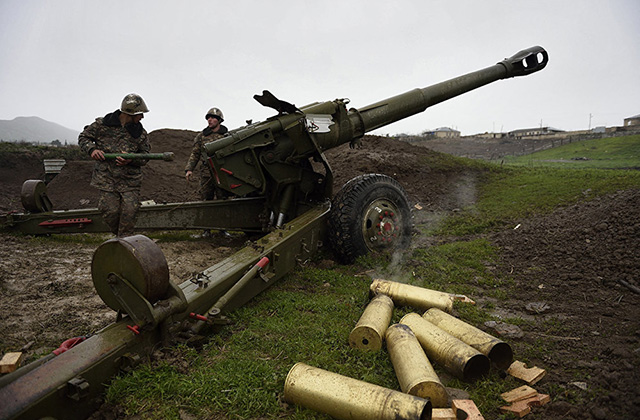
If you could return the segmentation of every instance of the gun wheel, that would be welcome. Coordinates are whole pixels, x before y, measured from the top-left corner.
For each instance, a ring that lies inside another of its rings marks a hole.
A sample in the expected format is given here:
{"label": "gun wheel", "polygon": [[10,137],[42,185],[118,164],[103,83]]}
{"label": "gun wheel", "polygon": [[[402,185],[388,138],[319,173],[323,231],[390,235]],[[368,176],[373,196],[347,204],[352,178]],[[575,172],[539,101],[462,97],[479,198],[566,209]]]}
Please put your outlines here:
{"label": "gun wheel", "polygon": [[391,177],[379,174],[367,174],[352,179],[337,193],[333,200],[329,218],[329,240],[335,253],[342,262],[351,263],[359,256],[372,252],[391,252],[405,248],[409,245],[411,234],[411,214],[407,194],[399,183]]}
{"label": "gun wheel", "polygon": [[92,279],[97,292],[107,306],[117,311],[124,309],[108,284],[108,277],[111,272],[125,279],[152,304],[156,302],[166,294],[170,281],[168,264],[164,255],[158,245],[150,239],[143,235],[116,238],[105,241],[98,247],[94,253],[91,266]]}

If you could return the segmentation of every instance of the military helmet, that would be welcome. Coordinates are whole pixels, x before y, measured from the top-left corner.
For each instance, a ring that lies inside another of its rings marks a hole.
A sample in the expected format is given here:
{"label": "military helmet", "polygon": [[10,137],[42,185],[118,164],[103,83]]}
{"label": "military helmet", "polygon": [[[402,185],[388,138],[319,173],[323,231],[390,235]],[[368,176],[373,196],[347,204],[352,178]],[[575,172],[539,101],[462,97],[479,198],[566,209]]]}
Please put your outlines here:
{"label": "military helmet", "polygon": [[122,102],[120,110],[122,112],[129,115],[138,115],[149,111],[144,101],[140,95],[132,93],[125,96]]}
{"label": "military helmet", "polygon": [[213,107],[205,114],[205,119],[207,120],[210,116],[214,116],[219,118],[220,122],[224,121],[224,117],[222,112],[220,109]]}

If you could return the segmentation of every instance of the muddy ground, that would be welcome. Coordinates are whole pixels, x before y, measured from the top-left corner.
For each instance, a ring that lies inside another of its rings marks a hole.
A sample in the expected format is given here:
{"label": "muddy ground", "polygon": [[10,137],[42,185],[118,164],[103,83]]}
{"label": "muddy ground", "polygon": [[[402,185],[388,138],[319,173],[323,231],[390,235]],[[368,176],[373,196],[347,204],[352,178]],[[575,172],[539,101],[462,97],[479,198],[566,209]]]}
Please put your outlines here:
{"label": "muddy ground", "polygon": [[[549,215],[518,221],[519,226],[486,236],[502,250],[498,264],[488,268],[514,281],[508,300],[493,301],[483,296],[482,285],[477,285],[478,295],[474,297],[480,305],[492,304],[497,315],[525,319],[522,339],[508,339],[518,356],[518,348],[533,342],[540,351],[532,363],[547,370],[547,376],[534,387],[551,395],[553,401],[527,417],[538,419],[632,419],[640,410],[640,296],[619,282],[640,287],[640,191],[621,191],[611,195],[561,209]],[[96,331],[114,319],[114,313],[104,305],[93,289],[89,265],[96,244],[72,244],[0,232],[0,351],[25,351],[27,359],[50,351],[67,338]],[[417,147],[388,138],[366,137],[362,148],[353,150],[345,145],[326,153],[336,176],[337,187],[358,174],[376,172],[394,176],[406,189],[415,208],[416,223],[424,223],[473,202],[478,173],[448,169],[434,170],[423,164],[435,152],[423,147]],[[159,130],[151,133],[153,152],[172,151],[177,154],[175,162],[152,162],[146,167],[142,199],[160,202],[190,201],[197,198],[197,183],[186,184],[182,174],[195,132],[183,130]],[[179,283],[230,254],[245,242],[245,237],[230,239],[218,236],[211,239],[193,242],[158,242],[168,261],[172,281]],[[49,184],[48,193],[56,209],[96,207],[97,193],[89,185],[92,162],[73,161]],[[25,155],[0,161],[0,214],[20,209],[20,187],[24,180],[43,177],[42,163]],[[413,246],[429,246],[432,238],[417,236]],[[537,309],[548,307],[539,313],[526,307],[532,303],[540,303]]]}

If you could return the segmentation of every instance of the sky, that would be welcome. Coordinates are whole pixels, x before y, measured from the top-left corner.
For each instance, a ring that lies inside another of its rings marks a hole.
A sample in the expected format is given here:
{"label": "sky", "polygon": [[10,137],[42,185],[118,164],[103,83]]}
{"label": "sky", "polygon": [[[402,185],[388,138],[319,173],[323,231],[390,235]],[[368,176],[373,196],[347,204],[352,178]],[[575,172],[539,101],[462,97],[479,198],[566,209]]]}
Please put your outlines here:
{"label": "sky", "polygon": [[207,125],[204,116],[209,107],[219,107],[225,115],[224,125],[231,129],[246,125],[246,120],[261,121],[275,114],[252,98],[266,89],[279,98],[300,107],[318,101],[349,98],[349,107],[359,108],[396,95],[494,65],[521,50],[538,45],[548,50],[549,63],[543,71],[524,77],[501,80],[432,107],[423,112],[375,130],[371,135],[418,134],[441,127],[457,129],[464,135],[544,126],[567,130],[585,130],[596,126],[623,126],[623,119],[640,114],[640,0],[548,0],[526,1],[500,0],[322,0],[191,0],[187,1],[121,0],[0,0],[0,121],[22,116],[36,116],[78,131],[98,117],[117,109],[126,93],[140,93],[150,110],[142,122],[148,132],[162,128],[201,130]]}

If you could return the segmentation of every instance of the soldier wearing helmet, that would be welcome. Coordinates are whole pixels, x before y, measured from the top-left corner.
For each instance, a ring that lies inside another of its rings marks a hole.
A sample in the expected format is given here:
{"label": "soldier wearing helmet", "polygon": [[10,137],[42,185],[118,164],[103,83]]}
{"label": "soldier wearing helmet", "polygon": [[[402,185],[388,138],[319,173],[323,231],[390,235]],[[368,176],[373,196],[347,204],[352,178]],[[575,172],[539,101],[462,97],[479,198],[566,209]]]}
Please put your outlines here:
{"label": "soldier wearing helmet", "polygon": [[111,231],[117,236],[133,236],[136,217],[140,204],[139,198],[142,179],[142,168],[148,160],[132,160],[119,157],[115,160],[105,160],[104,153],[149,153],[151,149],[147,134],[140,121],[149,110],[141,96],[134,93],[125,96],[119,109],[98,118],[91,124],[86,126],[77,140],[81,149],[96,161],[92,177],[91,185],[100,190],[98,207]]}
{"label": "soldier wearing helmet", "polygon": [[[192,181],[194,171],[198,166],[200,185],[199,192],[201,200],[211,200],[217,197],[217,186],[214,180],[214,175],[210,167],[207,162],[207,155],[204,148],[204,144],[214,141],[224,136],[229,130],[221,124],[224,120],[223,112],[218,108],[214,107],[207,111],[204,118],[207,122],[207,127],[195,137],[191,153],[185,168],[185,176],[188,181]],[[205,230],[201,237],[211,237],[211,230]]]}
{"label": "soldier wearing helmet", "polygon": [[134,93],[126,95],[123,99],[120,110],[121,112],[131,116],[141,115],[149,111],[142,97]]}
{"label": "soldier wearing helmet", "polygon": [[192,151],[185,168],[185,176],[188,181],[192,180],[194,170],[199,166],[200,184],[200,195],[202,200],[212,200],[215,196],[216,186],[214,182],[210,167],[207,163],[207,156],[203,145],[222,137],[228,132],[228,128],[221,124],[224,120],[223,112],[218,108],[213,107],[206,112],[205,119],[208,125],[203,131],[197,134],[194,140]]}

